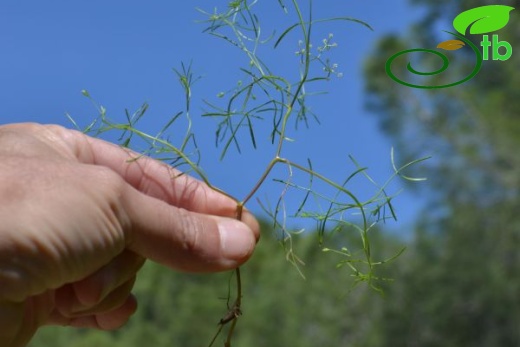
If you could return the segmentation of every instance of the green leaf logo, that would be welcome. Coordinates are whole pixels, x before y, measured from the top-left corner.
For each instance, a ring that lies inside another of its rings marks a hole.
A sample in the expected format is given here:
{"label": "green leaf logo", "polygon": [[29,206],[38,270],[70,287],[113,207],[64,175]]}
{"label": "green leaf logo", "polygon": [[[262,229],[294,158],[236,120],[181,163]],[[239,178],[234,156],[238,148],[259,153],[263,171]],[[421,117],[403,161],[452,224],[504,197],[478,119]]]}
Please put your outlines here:
{"label": "green leaf logo", "polygon": [[515,8],[510,6],[500,5],[489,5],[485,6],[477,7],[463,12],[456,17],[453,22],[453,25],[456,30],[463,35],[465,35],[468,28],[470,28],[470,34],[484,34],[498,30],[506,26],[509,21],[509,13]]}

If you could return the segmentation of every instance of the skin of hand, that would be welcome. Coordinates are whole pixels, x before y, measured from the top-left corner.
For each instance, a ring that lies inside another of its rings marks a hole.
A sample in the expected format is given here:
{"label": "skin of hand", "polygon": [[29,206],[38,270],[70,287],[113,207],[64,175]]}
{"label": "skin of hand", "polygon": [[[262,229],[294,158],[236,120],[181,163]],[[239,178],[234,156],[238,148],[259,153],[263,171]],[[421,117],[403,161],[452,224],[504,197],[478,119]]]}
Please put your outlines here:
{"label": "skin of hand", "polygon": [[123,325],[136,310],[137,304],[131,293],[136,274],[147,258],[176,270],[192,272],[213,272],[233,269],[245,262],[252,254],[259,235],[259,224],[249,212],[244,211],[241,222],[235,219],[236,202],[199,181],[179,172],[163,163],[146,157],[137,158],[138,154],[110,143],[59,126],[24,123],[0,126],[0,345],[7,347],[25,346],[41,325],[53,324],[102,329],[115,329]]}

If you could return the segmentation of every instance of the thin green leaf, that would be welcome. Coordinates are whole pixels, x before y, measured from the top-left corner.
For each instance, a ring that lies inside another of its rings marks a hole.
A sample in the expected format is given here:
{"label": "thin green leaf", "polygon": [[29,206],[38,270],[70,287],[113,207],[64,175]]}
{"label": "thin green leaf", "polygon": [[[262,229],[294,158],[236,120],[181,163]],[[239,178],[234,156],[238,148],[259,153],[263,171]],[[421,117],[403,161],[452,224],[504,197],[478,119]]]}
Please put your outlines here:
{"label": "thin green leaf", "polygon": [[278,48],[277,47],[285,37],[288,33],[289,33],[295,28],[301,25],[299,24],[301,23],[297,23],[292,25],[285,30],[284,31],[279,37],[276,41],[274,45],[274,48]]}
{"label": "thin green leaf", "polygon": [[334,18],[330,18],[315,20],[314,23],[324,22],[337,21],[345,21],[354,22],[360,24],[373,31],[373,28],[367,23],[361,20],[355,18],[349,17],[332,17]]}
{"label": "thin green leaf", "polygon": [[415,178],[407,176],[402,173],[402,171],[409,167],[421,162],[427,160],[431,158],[431,156],[429,156],[414,160],[406,164],[399,168],[396,167],[394,157],[394,150],[392,146],[391,151],[391,162],[395,173],[406,180],[416,182],[422,181],[426,181],[428,179],[424,177],[420,178]]}

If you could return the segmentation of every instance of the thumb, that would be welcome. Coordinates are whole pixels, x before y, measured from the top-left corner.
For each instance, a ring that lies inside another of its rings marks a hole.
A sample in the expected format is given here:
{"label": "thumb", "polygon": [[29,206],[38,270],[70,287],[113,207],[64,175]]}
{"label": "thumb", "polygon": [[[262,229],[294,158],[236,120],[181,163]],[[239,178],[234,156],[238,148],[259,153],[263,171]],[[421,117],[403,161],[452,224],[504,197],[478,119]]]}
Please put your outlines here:
{"label": "thumb", "polygon": [[124,200],[124,209],[130,221],[130,225],[128,229],[128,248],[145,257],[178,270],[193,272],[211,272],[229,270],[237,267],[247,260],[252,254],[257,240],[258,230],[251,229],[250,225],[259,226],[251,214],[245,211],[243,217],[247,224],[231,218],[193,212],[169,204],[161,200],[149,196],[129,187]]}

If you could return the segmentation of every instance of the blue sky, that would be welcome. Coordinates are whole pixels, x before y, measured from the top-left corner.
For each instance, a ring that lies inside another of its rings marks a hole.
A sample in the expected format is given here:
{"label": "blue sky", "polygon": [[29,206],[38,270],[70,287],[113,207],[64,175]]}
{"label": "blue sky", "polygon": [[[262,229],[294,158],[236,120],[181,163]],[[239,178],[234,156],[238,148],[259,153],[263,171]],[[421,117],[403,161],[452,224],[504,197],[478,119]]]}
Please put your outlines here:
{"label": "blue sky", "polygon": [[[96,116],[96,111],[88,100],[80,94],[82,89],[88,90],[94,99],[106,108],[110,117],[123,121],[124,109],[135,110],[144,102],[150,103],[150,110],[143,120],[145,130],[153,131],[183,108],[184,97],[172,69],[180,67],[181,62],[192,63],[194,74],[202,78],[194,85],[192,112],[195,133],[203,155],[202,166],[214,184],[239,197],[244,196],[274,153],[267,139],[269,134],[258,134],[259,150],[253,151],[249,143],[244,140],[242,156],[233,151],[222,162],[218,161],[219,152],[213,148],[215,123],[212,119],[200,119],[205,99],[218,102],[217,93],[233,88],[240,76],[237,69],[247,63],[241,53],[221,40],[203,33],[204,25],[195,21],[205,19],[195,8],[201,8],[211,12],[215,6],[220,9],[226,7],[227,1],[113,1],[9,1],[0,2],[0,98],[1,102],[0,123],[33,121],[71,126],[64,114],[69,113],[81,124],[86,124]],[[315,90],[328,90],[328,94],[315,96],[310,104],[320,118],[321,125],[311,122],[310,128],[289,134],[297,140],[287,145],[284,155],[303,164],[311,157],[315,170],[339,181],[355,169],[347,157],[352,154],[381,184],[392,172],[390,161],[391,141],[378,131],[376,119],[363,109],[362,63],[378,39],[389,31],[403,35],[418,12],[403,0],[389,1],[318,0],[314,2],[315,18],[346,16],[364,20],[374,27],[374,32],[356,23],[334,23],[316,27],[313,40],[317,46],[330,32],[338,46],[332,51],[331,59],[338,64],[343,76]],[[276,70],[295,77],[298,72],[297,56],[293,53],[298,49],[298,39],[290,34],[274,54],[265,49],[265,59],[276,65]],[[415,218],[421,204],[418,196],[405,192],[394,201],[400,221],[391,228],[403,228]],[[289,26],[293,20],[283,23],[285,17],[273,6],[278,2],[259,0],[259,16],[267,37],[275,25]],[[269,184],[258,195],[275,203],[282,187],[278,184]],[[357,180],[349,189],[362,196],[369,196],[376,189]],[[277,170],[274,177],[285,178],[286,168]],[[403,184],[392,185],[391,192],[396,192]],[[249,207],[256,212],[260,210],[254,201]],[[287,206],[296,201],[287,197]]]}

